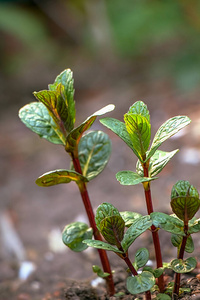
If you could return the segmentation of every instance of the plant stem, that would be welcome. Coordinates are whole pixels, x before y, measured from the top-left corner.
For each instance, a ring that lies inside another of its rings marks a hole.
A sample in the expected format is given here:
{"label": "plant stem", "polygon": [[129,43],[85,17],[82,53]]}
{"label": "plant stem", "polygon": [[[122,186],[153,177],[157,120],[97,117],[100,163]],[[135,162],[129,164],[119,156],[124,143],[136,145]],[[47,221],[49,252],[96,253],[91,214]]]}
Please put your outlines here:
{"label": "plant stem", "polygon": [[[129,258],[128,253],[124,253],[122,256],[124,261],[125,261],[130,270],[131,271],[132,275],[137,276],[138,274],[134,267]],[[147,291],[146,290],[145,295],[146,300],[151,300],[151,292],[149,291]],[[119,249],[123,251],[123,248]]]}
{"label": "plant stem", "polygon": [[[184,226],[184,230],[186,234],[187,235],[183,237],[180,250],[178,255],[178,259],[183,259],[185,250],[185,248],[188,236],[187,234],[188,228],[188,224],[185,224]],[[173,294],[177,295],[178,297],[179,293],[180,285],[181,275],[180,273],[175,273],[174,285]]]}
{"label": "plant stem", "polygon": [[[154,245],[156,260],[157,264],[157,268],[163,267],[162,257],[160,243],[159,237],[157,229],[153,224],[151,227],[153,241]],[[149,182],[145,182],[143,185],[144,187],[146,203],[147,207],[147,211],[149,215],[153,212],[153,204],[151,194],[150,184]],[[161,293],[162,292],[163,292],[165,288],[164,279],[163,273],[158,279],[158,285]],[[144,177],[149,177],[148,167],[148,163],[144,163],[143,166],[144,173]]]}
{"label": "plant stem", "polygon": [[[86,185],[83,181],[79,186],[79,188],[83,202],[89,221],[91,227],[92,227],[95,240],[99,240],[102,241],[102,238],[96,226],[94,213],[92,207],[90,199],[88,193]],[[101,262],[104,272],[106,272],[110,274],[109,276],[105,278],[107,285],[107,289],[110,296],[113,296],[115,293],[114,283],[111,269],[110,265],[106,251],[102,249],[98,249],[98,251]],[[73,164],[76,172],[82,174],[82,172],[80,164],[79,159],[72,156]]]}

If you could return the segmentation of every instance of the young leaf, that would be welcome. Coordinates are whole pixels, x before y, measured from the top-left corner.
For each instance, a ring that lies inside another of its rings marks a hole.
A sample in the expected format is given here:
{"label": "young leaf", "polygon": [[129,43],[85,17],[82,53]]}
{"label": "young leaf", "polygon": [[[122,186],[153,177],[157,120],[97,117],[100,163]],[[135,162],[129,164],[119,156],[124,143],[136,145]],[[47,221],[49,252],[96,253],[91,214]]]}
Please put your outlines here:
{"label": "young leaf", "polygon": [[65,227],[63,231],[62,236],[63,243],[67,246],[72,250],[76,252],[80,252],[88,248],[88,246],[82,242],[84,241],[82,240],[88,239],[92,239],[93,232],[92,228],[89,228],[87,224],[80,222],[73,222]]}
{"label": "young leaf", "polygon": [[55,144],[61,144],[65,145],[65,138],[64,134],[60,131],[57,125],[49,114],[49,113],[46,107],[42,103],[38,102],[33,102],[31,103],[26,105],[19,110],[19,117],[24,124],[30,129],[41,137]]}
{"label": "young leaf", "polygon": [[63,92],[63,97],[65,100],[65,101],[68,111],[67,125],[69,133],[74,127],[76,111],[75,110],[74,91],[74,86],[73,74],[71,70],[70,69],[66,69],[57,76],[54,83],[48,86],[50,91],[56,91],[58,85],[60,84],[64,87]]}
{"label": "young leaf", "polygon": [[[150,158],[149,169],[149,177],[153,177],[160,173],[170,160],[179,150],[178,149],[170,152],[165,152],[160,150],[156,150],[156,151],[152,157]],[[138,160],[136,167],[137,174],[141,176],[143,176],[143,169],[140,161]]]}
{"label": "young leaf", "polygon": [[111,273],[104,272],[99,266],[95,265],[93,265],[92,270],[93,268],[93,272],[97,274],[99,277],[104,278],[108,277],[110,274]]}
{"label": "young leaf", "polygon": [[[179,249],[180,249],[182,241],[183,237],[182,239],[182,236],[174,234],[172,234],[171,239],[172,244]],[[194,244],[191,236],[190,235],[187,239],[186,245],[185,247],[185,251],[189,253],[192,253],[194,250]]]}
{"label": "young leaf", "polygon": [[59,125],[60,129],[65,135],[69,132],[68,123],[68,109],[64,99],[63,100],[62,94],[63,86],[60,84],[57,88],[57,90],[55,91],[43,90],[38,92],[34,92],[34,96],[42,103],[45,105],[48,110],[50,115],[54,119],[55,123]]}
{"label": "young leaf", "polygon": [[145,248],[141,248],[139,249],[138,249],[135,255],[135,261],[134,261],[137,267],[137,269],[138,269],[145,266],[147,262],[149,259],[149,251]]}
{"label": "young leaf", "polygon": [[109,217],[116,216],[120,216],[120,214],[119,212],[112,204],[108,203],[105,202],[98,206],[96,213],[95,221],[98,229],[100,232],[101,228],[101,221],[106,218]]}
{"label": "young leaf", "polygon": [[111,152],[111,142],[108,136],[108,135],[101,131],[92,131],[81,138],[78,148],[79,161],[80,161],[83,176],[85,176],[88,180],[89,181],[96,177],[98,174],[102,172],[106,165],[109,159]]}
{"label": "young leaf", "polygon": [[131,114],[131,113],[133,114],[140,115],[146,118],[149,123],[150,123],[150,116],[149,111],[146,104],[143,103],[145,102],[139,101],[138,101],[134,103],[129,109],[128,113]]}
{"label": "young leaf", "polygon": [[83,243],[88,244],[86,245],[94,248],[101,249],[102,249],[115,252],[118,253],[124,253],[115,247],[105,242],[97,240],[87,239],[83,241]]}
{"label": "young leaf", "polygon": [[192,121],[186,116],[176,116],[172,118],[171,118],[168,120],[163,124],[161,126],[158,130],[153,140],[152,145],[146,159],[147,160],[151,157],[152,157],[155,152],[160,146],[163,142],[175,134],[180,130],[189,124]]}
{"label": "young leaf", "polygon": [[136,276],[132,277],[128,277],[127,280],[127,287],[128,291],[132,294],[135,294],[142,293],[149,290],[153,287],[155,283],[155,279],[152,273],[148,272],[149,271],[145,271],[140,274]]}
{"label": "young leaf", "polygon": [[200,201],[198,191],[187,181],[183,181],[179,180],[173,187],[171,193],[171,204],[170,202],[173,211],[181,220],[186,221],[191,220],[198,210],[200,206]]}
{"label": "young leaf", "polygon": [[56,170],[48,172],[42,175],[36,180],[36,184],[40,186],[46,187],[55,185],[63,183],[68,183],[72,181],[75,181],[76,183],[83,182],[87,182],[87,178],[86,178],[80,174],[74,171],[65,170],[63,169],[59,169],[61,170]]}
{"label": "young leaf", "polygon": [[120,247],[120,243],[122,240],[124,235],[125,223],[121,216],[115,215],[116,216],[107,217],[102,220],[100,224],[100,231],[103,236],[108,243],[112,245],[115,245]]}
{"label": "young leaf", "polygon": [[196,259],[192,257],[190,257],[185,260],[179,259],[175,259],[171,261],[171,266],[174,272],[179,273],[187,273],[192,271],[196,267],[197,263]]}
{"label": "young leaf", "polygon": [[126,126],[126,128],[129,134],[134,148],[140,161],[144,161],[146,158],[146,152],[148,149],[150,143],[151,133],[151,128],[150,124],[146,118],[141,115],[131,114],[127,113],[129,114],[125,114],[124,118]]}
{"label": "young leaf", "polygon": [[143,217],[136,219],[133,223],[127,230],[122,241],[122,246],[125,252],[127,251],[130,246],[135,240],[138,236],[139,236],[149,228],[150,228],[152,224],[152,220],[151,220],[149,215],[145,216],[141,216]]}
{"label": "young leaf", "polygon": [[142,177],[136,173],[131,171],[127,171],[129,170],[125,171],[121,171],[116,174],[116,179],[121,183],[119,184],[126,185],[134,185],[145,182],[151,181],[157,179],[156,177],[152,178],[148,177]]}
{"label": "young leaf", "polygon": [[113,110],[114,109],[114,105],[110,104],[99,110],[89,117],[82,123],[77,127],[75,128],[68,134],[66,142],[66,146],[65,148],[67,152],[72,153],[77,149],[79,142],[84,132],[90,128],[98,116],[102,115]]}
{"label": "young leaf", "polygon": [[127,131],[125,123],[122,122],[116,119],[107,117],[99,120],[105,126],[111,130],[118,136],[132,149],[136,156],[138,155],[133,146],[133,144],[128,132]]}
{"label": "young leaf", "polygon": [[182,221],[175,217],[167,215],[167,214],[159,212],[154,212],[150,214],[150,216],[151,218],[154,226],[158,228],[161,228],[166,231],[172,233],[177,234],[183,236],[185,235],[183,228],[184,225]]}
{"label": "young leaf", "polygon": [[135,212],[123,211],[125,212],[120,212],[120,214],[122,217],[125,223],[126,228],[127,227],[130,227],[135,220],[141,217],[142,217],[142,215],[136,212]]}

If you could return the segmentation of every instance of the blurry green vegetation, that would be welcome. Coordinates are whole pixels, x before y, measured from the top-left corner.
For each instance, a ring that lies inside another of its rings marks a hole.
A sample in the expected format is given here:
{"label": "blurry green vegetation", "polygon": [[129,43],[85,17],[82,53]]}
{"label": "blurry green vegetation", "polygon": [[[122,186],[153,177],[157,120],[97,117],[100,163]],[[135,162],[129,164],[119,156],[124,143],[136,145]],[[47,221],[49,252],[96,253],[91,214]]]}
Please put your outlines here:
{"label": "blurry green vegetation", "polygon": [[[23,65],[23,60],[32,55],[41,60],[59,61],[64,53],[68,54],[68,60],[76,55],[90,55],[94,63],[97,57],[115,60],[115,64],[123,64],[123,61],[128,61],[134,71],[134,65],[139,66],[150,78],[169,77],[181,90],[188,90],[196,88],[200,82],[200,57],[199,53],[200,47],[200,1],[174,0],[163,1],[155,0],[124,0],[84,1],[60,0],[50,5],[51,1],[44,1],[42,6],[37,0],[25,5],[0,3],[0,30],[4,38],[0,43],[0,52],[3,63],[4,68],[13,71]],[[59,17],[59,8],[67,17]],[[12,51],[10,47],[9,38],[12,40]],[[17,59],[18,64],[12,64]],[[62,61],[66,61],[66,55]]]}

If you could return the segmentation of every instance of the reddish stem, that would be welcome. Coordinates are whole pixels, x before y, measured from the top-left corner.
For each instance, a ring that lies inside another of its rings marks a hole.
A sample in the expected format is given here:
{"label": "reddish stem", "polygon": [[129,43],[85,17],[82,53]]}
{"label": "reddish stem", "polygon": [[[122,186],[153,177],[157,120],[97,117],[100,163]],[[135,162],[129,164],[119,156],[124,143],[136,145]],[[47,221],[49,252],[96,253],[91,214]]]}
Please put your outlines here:
{"label": "reddish stem", "polygon": [[[183,237],[180,250],[179,252],[178,259],[183,259],[186,245],[187,240],[188,236],[187,234],[188,232],[188,221],[184,226],[184,230],[186,234],[187,235]],[[180,285],[181,275],[180,273],[175,273],[174,286],[173,294],[177,295],[178,297],[179,293]]]}
{"label": "reddish stem", "polygon": [[[157,268],[163,267],[162,257],[160,243],[159,237],[157,229],[153,224],[151,227],[152,235],[155,251],[156,260],[157,264]],[[145,196],[148,214],[150,215],[153,211],[153,204],[151,194],[150,184],[149,182],[145,182],[144,185]],[[158,285],[161,293],[162,292],[163,292],[165,288],[164,279],[163,273],[158,279]],[[148,171],[148,164],[144,163],[143,166],[144,173],[144,177],[148,177],[149,176]]]}
{"label": "reddish stem", "polygon": [[[89,221],[91,227],[92,227],[95,240],[99,240],[102,241],[102,238],[96,226],[94,213],[92,207],[90,199],[88,193],[86,185],[83,181],[79,187],[79,188],[83,202]],[[98,249],[98,251],[104,272],[111,274],[105,279],[107,284],[107,288],[110,296],[112,296],[115,294],[115,290],[114,285],[112,273],[110,266],[110,265],[106,251],[102,249]],[[82,174],[80,163],[78,158],[72,157],[75,170],[77,173]]]}
{"label": "reddish stem", "polygon": [[[129,269],[132,274],[132,275],[137,276],[138,274],[134,267],[129,258],[128,253],[125,253],[125,252],[119,257],[123,258],[123,259],[126,263],[129,268]],[[145,295],[146,300],[151,300],[151,292],[149,291],[147,291],[146,290]],[[123,251],[123,249],[121,246],[119,250]]]}

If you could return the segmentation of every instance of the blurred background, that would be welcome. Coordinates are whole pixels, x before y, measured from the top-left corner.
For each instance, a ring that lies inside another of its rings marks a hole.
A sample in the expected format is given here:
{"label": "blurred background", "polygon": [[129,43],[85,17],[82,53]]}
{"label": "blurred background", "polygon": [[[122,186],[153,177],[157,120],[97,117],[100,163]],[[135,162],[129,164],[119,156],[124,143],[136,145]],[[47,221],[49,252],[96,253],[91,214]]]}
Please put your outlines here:
{"label": "blurred background", "polygon": [[[172,116],[181,114],[188,115],[193,121],[187,128],[164,144],[162,149],[170,151],[179,148],[180,152],[173,159],[152,186],[155,209],[170,213],[170,193],[172,185],[179,179],[189,180],[200,191],[199,174],[200,146],[200,1],[194,0],[122,0],[63,0],[1,1],[0,6],[0,173],[1,197],[0,204],[0,294],[3,300],[9,299],[47,299],[47,294],[65,287],[64,278],[84,279],[92,276],[91,265],[98,260],[95,253],[89,252],[78,254],[64,248],[60,242],[60,234],[65,225],[76,220],[84,220],[84,212],[76,186],[72,184],[49,188],[41,188],[35,185],[35,179],[43,173],[53,169],[68,168],[70,162],[62,147],[51,144],[41,139],[26,128],[18,119],[18,110],[24,105],[35,100],[32,93],[47,88],[48,84],[54,82],[56,76],[66,68],[71,68],[74,74],[77,117],[77,124],[81,122],[93,112],[110,103],[116,104],[116,110],[108,115],[123,120],[123,115],[134,102],[140,100],[144,101],[150,110],[153,135],[163,122]],[[97,122],[92,126],[94,130],[104,130],[112,139],[113,151],[106,170],[88,186],[92,202],[95,208],[102,202],[110,202],[120,210],[132,210],[145,214],[144,200],[141,186],[133,187],[121,187],[115,178],[115,172],[124,169],[135,169],[136,160],[126,145]],[[166,259],[174,253],[168,241],[162,251]],[[148,234],[143,241],[151,248],[151,239]],[[120,263],[111,255],[114,267]],[[197,255],[200,247],[197,239],[196,245]],[[28,279],[29,271],[36,270]],[[154,259],[153,250],[150,257]]]}

